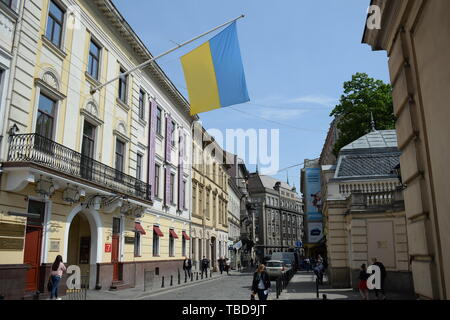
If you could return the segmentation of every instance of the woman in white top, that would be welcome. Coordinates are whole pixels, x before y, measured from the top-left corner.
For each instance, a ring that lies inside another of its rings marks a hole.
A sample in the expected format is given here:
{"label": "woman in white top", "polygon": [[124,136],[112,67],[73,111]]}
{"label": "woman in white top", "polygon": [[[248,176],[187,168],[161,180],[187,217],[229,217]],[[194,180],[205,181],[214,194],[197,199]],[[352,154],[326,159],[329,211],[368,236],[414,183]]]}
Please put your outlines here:
{"label": "woman in white top", "polygon": [[51,271],[51,277],[52,287],[50,300],[51,299],[55,298],[57,300],[61,300],[61,298],[58,298],[58,286],[63,274],[66,270],[66,268],[62,261],[62,256],[58,255],[55,260],[52,266]]}

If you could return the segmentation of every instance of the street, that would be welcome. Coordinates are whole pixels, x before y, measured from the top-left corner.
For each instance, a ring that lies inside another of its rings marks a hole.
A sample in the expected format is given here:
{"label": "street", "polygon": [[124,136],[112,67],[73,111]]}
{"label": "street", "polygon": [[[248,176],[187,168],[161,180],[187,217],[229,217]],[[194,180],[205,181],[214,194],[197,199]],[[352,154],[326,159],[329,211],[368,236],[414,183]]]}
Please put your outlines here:
{"label": "street", "polygon": [[[252,273],[242,273],[234,272],[227,276],[221,277],[221,278],[196,285],[186,287],[176,288],[150,296],[143,298],[146,300],[231,300],[250,300],[250,292],[252,277]],[[275,284],[273,281],[273,287]]]}

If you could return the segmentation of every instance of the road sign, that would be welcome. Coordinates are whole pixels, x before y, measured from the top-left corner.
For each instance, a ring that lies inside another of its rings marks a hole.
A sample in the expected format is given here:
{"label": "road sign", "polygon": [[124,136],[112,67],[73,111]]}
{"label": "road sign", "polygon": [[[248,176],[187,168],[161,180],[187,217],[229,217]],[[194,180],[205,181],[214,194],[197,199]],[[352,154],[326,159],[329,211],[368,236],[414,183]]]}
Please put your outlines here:
{"label": "road sign", "polygon": [[300,241],[296,241],[295,246],[301,248],[302,246],[302,242]]}

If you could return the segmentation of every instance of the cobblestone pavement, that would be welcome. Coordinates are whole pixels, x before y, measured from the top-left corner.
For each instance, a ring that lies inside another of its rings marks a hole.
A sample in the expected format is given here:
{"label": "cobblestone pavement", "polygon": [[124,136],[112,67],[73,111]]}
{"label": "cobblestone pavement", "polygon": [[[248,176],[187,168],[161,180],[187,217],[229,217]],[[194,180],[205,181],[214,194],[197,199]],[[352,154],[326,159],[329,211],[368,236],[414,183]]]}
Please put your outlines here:
{"label": "cobblestone pavement", "polygon": [[225,276],[192,286],[177,288],[147,296],[142,299],[149,300],[250,300],[250,293],[252,277],[252,273],[244,273],[232,272],[229,276]]}

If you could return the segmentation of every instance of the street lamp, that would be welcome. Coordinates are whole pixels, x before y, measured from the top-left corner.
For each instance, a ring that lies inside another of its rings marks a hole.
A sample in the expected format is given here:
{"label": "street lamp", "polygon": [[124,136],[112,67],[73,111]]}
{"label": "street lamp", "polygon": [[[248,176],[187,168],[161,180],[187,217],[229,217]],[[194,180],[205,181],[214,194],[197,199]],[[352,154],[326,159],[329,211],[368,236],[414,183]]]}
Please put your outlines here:
{"label": "street lamp", "polygon": [[282,214],[281,195],[281,191],[280,186],[281,188],[281,182],[278,181],[274,186],[274,190],[278,191],[279,208],[280,220],[280,234],[281,250],[283,253],[283,223]]}

